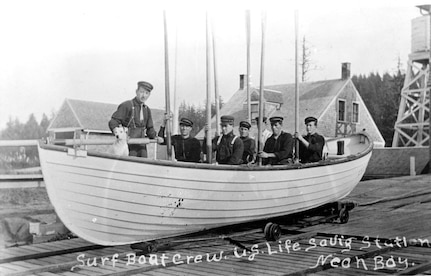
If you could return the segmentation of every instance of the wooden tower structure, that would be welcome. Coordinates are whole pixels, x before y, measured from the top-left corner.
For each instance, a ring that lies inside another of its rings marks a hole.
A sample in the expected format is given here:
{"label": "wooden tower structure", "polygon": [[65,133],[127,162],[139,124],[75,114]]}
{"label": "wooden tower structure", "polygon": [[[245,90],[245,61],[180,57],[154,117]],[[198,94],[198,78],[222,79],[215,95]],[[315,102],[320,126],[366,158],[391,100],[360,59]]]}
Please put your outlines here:
{"label": "wooden tower structure", "polygon": [[412,20],[411,49],[404,84],[401,93],[401,99],[397,119],[395,125],[394,137],[392,147],[413,147],[426,146],[430,144],[430,94],[431,87],[430,54],[431,28],[430,30],[431,14],[431,5],[416,6],[420,9],[422,16]]}

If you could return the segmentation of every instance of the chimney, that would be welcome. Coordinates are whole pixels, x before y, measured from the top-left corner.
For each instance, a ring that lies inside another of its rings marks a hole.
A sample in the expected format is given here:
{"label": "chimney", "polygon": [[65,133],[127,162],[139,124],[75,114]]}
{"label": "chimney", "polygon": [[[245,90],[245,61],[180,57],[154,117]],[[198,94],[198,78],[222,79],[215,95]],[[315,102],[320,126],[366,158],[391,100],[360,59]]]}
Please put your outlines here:
{"label": "chimney", "polygon": [[342,79],[345,80],[350,78],[350,66],[351,64],[347,62],[343,63],[342,64]]}
{"label": "chimney", "polygon": [[240,82],[239,89],[242,90],[245,88],[245,84],[246,78],[244,74],[240,74]]}

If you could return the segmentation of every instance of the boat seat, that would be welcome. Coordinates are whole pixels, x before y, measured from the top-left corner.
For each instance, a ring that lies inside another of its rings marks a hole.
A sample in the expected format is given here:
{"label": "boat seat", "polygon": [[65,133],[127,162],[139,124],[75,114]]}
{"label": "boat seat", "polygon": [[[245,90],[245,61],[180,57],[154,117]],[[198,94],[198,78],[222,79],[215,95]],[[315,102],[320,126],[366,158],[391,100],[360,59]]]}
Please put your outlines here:
{"label": "boat seat", "polygon": [[326,158],[326,160],[337,159],[345,158],[347,155],[340,155],[332,154],[328,154]]}

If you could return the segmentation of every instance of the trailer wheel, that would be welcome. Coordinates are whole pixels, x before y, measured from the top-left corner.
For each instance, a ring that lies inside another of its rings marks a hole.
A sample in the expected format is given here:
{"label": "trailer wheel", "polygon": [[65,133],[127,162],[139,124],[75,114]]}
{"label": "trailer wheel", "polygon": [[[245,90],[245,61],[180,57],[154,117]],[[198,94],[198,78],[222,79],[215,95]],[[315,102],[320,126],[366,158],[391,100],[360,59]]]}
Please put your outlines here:
{"label": "trailer wheel", "polygon": [[145,254],[150,253],[157,252],[158,248],[156,243],[146,242],[140,242],[142,243],[131,244],[131,249],[140,251]]}
{"label": "trailer wheel", "polygon": [[342,208],[339,213],[339,219],[341,224],[344,224],[348,222],[349,218],[349,212],[346,208]]}
{"label": "trailer wheel", "polygon": [[281,229],[279,225],[271,222],[270,222],[266,224],[264,230],[265,237],[267,241],[274,241],[278,240],[281,236]]}

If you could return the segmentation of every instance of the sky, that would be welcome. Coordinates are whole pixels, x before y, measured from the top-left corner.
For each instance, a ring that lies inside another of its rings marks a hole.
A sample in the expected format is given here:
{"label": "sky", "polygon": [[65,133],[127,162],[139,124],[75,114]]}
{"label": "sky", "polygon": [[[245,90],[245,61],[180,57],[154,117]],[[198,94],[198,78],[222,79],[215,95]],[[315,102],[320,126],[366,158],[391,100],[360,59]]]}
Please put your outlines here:
{"label": "sky", "polygon": [[411,0],[371,1],[262,1],[193,1],[116,1],[110,0],[100,1],[0,0],[0,130],[5,128],[8,121],[17,118],[24,124],[33,112],[39,122],[45,112],[49,117],[56,112],[66,98],[118,104],[135,96],[136,82],[143,80],[148,81],[155,86],[148,103],[149,107],[165,109],[165,64],[163,11],[166,11],[169,67],[169,89],[171,94],[176,94],[177,101],[204,106],[206,92],[206,13],[212,22],[215,45],[217,83],[221,97],[226,102],[239,88],[239,75],[247,72],[245,11],[250,9],[251,21],[251,85],[259,86],[260,81],[262,33],[262,13],[266,14],[264,64],[264,85],[295,83],[295,10],[298,15],[298,37],[300,41],[305,36],[311,52],[311,60],[315,68],[308,74],[308,82],[341,78],[341,62],[351,62],[351,75],[375,73],[395,72],[399,59],[406,70],[411,41],[411,20],[422,15],[415,6],[426,3]]}

